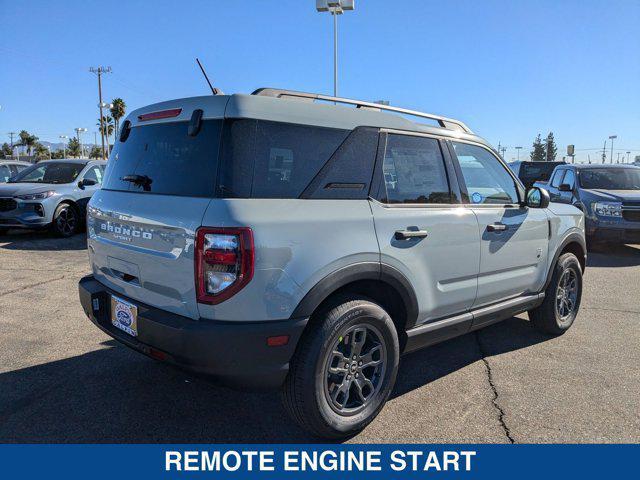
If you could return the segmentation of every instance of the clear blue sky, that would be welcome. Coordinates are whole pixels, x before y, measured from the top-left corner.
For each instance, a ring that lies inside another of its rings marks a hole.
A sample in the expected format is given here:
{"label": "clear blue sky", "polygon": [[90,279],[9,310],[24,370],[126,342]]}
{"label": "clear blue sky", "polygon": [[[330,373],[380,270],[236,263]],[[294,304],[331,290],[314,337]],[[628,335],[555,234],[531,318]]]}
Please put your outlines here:
{"label": "clear blue sky", "polygon": [[[502,1],[356,0],[356,12],[348,12],[339,19],[340,43],[340,95],[370,100],[389,99],[392,104],[460,118],[495,145],[523,146],[526,155],[536,134],[554,131],[561,153],[568,143],[575,143],[579,161],[599,153],[582,149],[601,148],[606,136],[617,133],[616,147],[640,156],[640,0],[508,0]],[[315,13],[315,0],[107,1],[0,1],[0,141],[9,141],[6,132],[27,129],[47,141],[57,141],[60,134],[72,134],[74,126],[88,127],[91,141],[97,118],[97,81],[87,70],[92,65],[111,65],[114,73],[105,77],[104,92],[108,100],[119,95],[132,108],[162,100],[209,93],[193,58],[200,56],[215,84],[227,92],[249,92],[258,87],[269,86],[332,93],[332,25],[330,15]],[[515,149],[507,150],[507,160],[515,156]]]}

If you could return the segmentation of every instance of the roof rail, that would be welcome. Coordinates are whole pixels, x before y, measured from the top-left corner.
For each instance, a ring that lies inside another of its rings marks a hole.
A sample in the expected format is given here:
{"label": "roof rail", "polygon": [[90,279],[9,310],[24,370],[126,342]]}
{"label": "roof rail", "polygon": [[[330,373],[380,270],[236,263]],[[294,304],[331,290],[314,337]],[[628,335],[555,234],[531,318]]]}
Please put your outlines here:
{"label": "roof rail", "polygon": [[453,130],[457,130],[472,134],[474,132],[461,121],[444,117],[434,114],[417,111],[369,102],[339,97],[328,96],[322,94],[302,92],[283,89],[267,88],[261,88],[254,91],[252,95],[266,96],[278,98],[282,98],[314,102],[313,101],[317,100],[354,105],[358,108],[373,110],[384,110],[434,120],[443,128]]}

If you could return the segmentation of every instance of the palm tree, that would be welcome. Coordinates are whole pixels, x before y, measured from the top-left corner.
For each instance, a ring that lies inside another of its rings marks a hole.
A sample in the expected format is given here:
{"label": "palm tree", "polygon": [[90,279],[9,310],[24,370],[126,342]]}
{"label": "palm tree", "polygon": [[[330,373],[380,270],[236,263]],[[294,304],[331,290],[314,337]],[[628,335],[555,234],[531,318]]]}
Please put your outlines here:
{"label": "palm tree", "polygon": [[103,128],[99,119],[96,125],[97,125],[100,132],[106,136],[107,144],[111,143],[109,138],[114,132],[114,125],[113,118],[107,115],[102,117],[102,123],[104,126]]}
{"label": "palm tree", "polygon": [[116,135],[119,131],[120,123],[120,119],[125,116],[126,108],[126,104],[123,99],[117,98],[112,99],[112,105],[113,105],[110,109],[111,116],[112,116],[115,122],[115,129]]}
{"label": "palm tree", "polygon": [[41,143],[37,142],[34,146],[34,153],[36,157],[38,160],[47,159],[49,158],[49,149]]}
{"label": "palm tree", "polygon": [[31,155],[32,148],[36,145],[38,141],[38,137],[34,135],[30,134],[25,130],[22,130],[19,134],[20,141],[19,141],[18,145],[25,147],[27,152],[27,155]]}

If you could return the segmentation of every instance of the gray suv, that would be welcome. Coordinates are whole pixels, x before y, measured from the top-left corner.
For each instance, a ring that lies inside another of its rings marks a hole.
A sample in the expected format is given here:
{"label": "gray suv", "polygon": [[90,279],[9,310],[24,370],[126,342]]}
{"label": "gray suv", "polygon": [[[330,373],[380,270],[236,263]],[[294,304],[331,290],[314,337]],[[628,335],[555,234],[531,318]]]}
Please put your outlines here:
{"label": "gray suv", "polygon": [[100,160],[67,159],[42,161],[23,170],[4,184],[0,184],[0,234],[6,233],[7,229],[20,228],[32,229],[49,228],[59,236],[68,237],[76,233],[84,221],[86,206],[92,195],[99,189],[102,182],[106,162]]}
{"label": "gray suv", "polygon": [[284,90],[260,89],[252,94],[188,98],[152,105],[132,112],[125,121],[109,161],[102,189],[93,196],[88,207],[88,245],[92,274],[79,282],[80,301],[88,318],[103,331],[124,344],[155,359],[211,376],[231,386],[262,389],[281,388],[286,408],[296,422],[316,435],[331,438],[347,437],[364,428],[380,411],[394,387],[400,355],[486,326],[527,311],[534,327],[556,336],[570,328],[579,310],[586,255],[583,213],[571,205],[551,204],[544,188],[525,189],[492,148],[459,120],[360,101]]}

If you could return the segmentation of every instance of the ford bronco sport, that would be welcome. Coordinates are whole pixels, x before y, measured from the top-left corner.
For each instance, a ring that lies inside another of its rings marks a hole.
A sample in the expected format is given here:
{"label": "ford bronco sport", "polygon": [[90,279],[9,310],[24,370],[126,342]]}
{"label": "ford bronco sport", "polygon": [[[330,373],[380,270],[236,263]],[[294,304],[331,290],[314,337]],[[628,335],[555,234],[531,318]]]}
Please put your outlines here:
{"label": "ford bronco sport", "polygon": [[562,335],[573,323],[579,310],[586,256],[583,214],[572,205],[551,204],[544,188],[525,189],[492,148],[460,121],[425,113],[359,101],[284,90],[261,89],[250,95],[220,95],[174,100],[142,108],[128,115],[108,163],[102,188],[92,197],[88,209],[88,250],[93,273],[79,282],[82,309],[94,324],[120,342],[151,357],[211,376],[231,386],[282,390],[285,407],[296,422],[318,436],[338,438],[354,434],[371,422],[382,408],[394,387],[400,355],[486,326],[526,311],[534,327],[551,335]]}

